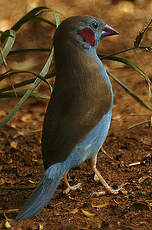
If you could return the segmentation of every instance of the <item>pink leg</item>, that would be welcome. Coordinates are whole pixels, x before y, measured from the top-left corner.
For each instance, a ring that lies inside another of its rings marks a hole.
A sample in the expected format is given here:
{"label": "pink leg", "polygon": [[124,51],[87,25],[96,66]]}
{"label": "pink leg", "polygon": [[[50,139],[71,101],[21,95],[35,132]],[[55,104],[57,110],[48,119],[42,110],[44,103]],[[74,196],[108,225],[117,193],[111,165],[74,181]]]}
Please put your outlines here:
{"label": "pink leg", "polygon": [[97,159],[97,155],[96,155],[92,157],[91,160],[92,168],[94,172],[98,177],[101,183],[104,187],[104,190],[99,192],[94,192],[93,194],[98,196],[108,194],[117,194],[123,189],[122,186],[120,188],[116,189],[116,190],[109,186],[102,176],[101,175],[97,168],[96,167]]}
{"label": "pink leg", "polygon": [[67,173],[65,173],[64,176],[64,180],[66,189],[62,192],[65,194],[67,194],[71,191],[69,190],[75,190],[80,188],[82,183],[79,183],[73,186],[70,186],[70,185],[67,178]]}

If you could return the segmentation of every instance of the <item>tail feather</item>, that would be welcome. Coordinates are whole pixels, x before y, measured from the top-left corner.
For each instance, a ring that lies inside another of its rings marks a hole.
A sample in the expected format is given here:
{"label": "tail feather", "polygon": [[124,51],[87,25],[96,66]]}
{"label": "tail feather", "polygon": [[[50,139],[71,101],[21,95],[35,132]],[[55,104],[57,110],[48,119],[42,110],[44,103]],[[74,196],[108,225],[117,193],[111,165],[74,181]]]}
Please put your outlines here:
{"label": "tail feather", "polygon": [[40,182],[34,191],[26,202],[23,208],[16,217],[15,220],[15,222],[22,221],[20,220],[31,218],[35,216],[38,213],[48,204],[56,190],[57,186],[58,186],[61,179],[61,177],[51,179],[44,175],[41,180]]}

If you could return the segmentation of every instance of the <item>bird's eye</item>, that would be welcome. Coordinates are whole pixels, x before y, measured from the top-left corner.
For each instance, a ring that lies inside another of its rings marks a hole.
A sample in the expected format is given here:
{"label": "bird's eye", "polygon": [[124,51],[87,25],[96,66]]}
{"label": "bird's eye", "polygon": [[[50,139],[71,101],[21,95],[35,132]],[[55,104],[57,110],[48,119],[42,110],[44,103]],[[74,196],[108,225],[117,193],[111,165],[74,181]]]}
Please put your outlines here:
{"label": "bird's eye", "polygon": [[96,29],[98,28],[98,24],[95,22],[93,22],[92,25],[93,28]]}

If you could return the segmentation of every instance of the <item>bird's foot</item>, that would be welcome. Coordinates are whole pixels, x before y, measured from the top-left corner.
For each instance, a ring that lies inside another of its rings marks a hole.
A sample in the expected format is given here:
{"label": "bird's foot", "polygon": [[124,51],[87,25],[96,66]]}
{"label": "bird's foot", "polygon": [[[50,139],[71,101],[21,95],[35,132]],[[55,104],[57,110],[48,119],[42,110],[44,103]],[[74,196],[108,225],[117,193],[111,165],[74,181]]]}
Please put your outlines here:
{"label": "bird's foot", "polygon": [[73,186],[68,185],[67,187],[63,192],[64,194],[68,194],[71,190],[75,190],[80,188],[82,184],[83,183],[79,183]]}
{"label": "bird's foot", "polygon": [[82,184],[83,183],[79,183],[73,186],[70,186],[70,185],[67,178],[67,173],[65,173],[64,176],[64,180],[66,189],[62,192],[65,194],[68,194],[71,190],[75,190],[80,188]]}
{"label": "bird's foot", "polygon": [[91,158],[92,168],[95,173],[95,174],[101,183],[104,187],[104,189],[102,191],[98,192],[94,192],[93,195],[99,196],[103,195],[110,194],[116,195],[117,194],[121,191],[124,190],[123,187],[125,184],[122,185],[117,188],[119,189],[114,189],[110,186],[109,186],[105,180],[101,175],[97,168],[96,167],[97,159],[97,155],[95,155]]}
{"label": "bird's foot", "polygon": [[120,191],[124,190],[123,186],[125,185],[118,186],[120,187],[118,189],[114,189],[108,185],[106,186],[105,186],[103,190],[98,192],[93,192],[93,194],[91,195],[100,196],[108,194],[117,195]]}

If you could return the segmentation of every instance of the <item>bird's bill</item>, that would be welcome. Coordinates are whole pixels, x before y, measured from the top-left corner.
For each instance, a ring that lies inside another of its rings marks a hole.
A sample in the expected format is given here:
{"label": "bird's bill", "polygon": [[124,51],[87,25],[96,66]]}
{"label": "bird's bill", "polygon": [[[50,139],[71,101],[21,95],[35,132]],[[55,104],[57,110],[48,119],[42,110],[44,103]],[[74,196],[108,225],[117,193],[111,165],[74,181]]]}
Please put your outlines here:
{"label": "bird's bill", "polygon": [[118,32],[110,26],[106,24],[105,25],[103,29],[101,34],[101,38],[105,37],[106,36],[110,36],[119,34],[119,32]]}

